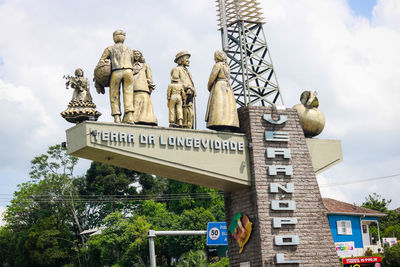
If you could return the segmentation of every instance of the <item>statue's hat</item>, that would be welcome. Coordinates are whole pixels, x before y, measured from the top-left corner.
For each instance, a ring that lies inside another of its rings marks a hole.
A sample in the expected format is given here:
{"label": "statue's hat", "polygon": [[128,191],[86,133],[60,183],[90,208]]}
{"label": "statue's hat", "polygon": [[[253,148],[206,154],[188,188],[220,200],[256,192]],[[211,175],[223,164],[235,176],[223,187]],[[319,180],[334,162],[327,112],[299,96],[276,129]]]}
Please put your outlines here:
{"label": "statue's hat", "polygon": [[177,52],[174,62],[177,63],[178,59],[186,55],[190,57],[192,55],[187,51],[182,51],[178,53]]}

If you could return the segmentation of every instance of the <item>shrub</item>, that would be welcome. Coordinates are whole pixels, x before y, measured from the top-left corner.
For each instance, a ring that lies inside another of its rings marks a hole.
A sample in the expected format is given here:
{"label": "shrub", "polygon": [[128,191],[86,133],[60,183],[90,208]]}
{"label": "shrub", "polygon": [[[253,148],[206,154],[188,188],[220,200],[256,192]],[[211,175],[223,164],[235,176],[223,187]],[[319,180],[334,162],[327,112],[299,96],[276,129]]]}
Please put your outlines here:
{"label": "shrub", "polygon": [[221,260],[215,263],[209,265],[209,267],[227,267],[231,266],[229,264],[229,258],[224,257],[222,258],[221,259]]}
{"label": "shrub", "polygon": [[400,246],[398,245],[394,245],[396,246],[389,247],[385,247],[384,255],[382,265],[386,267],[396,267],[400,266]]}
{"label": "shrub", "polygon": [[205,253],[201,250],[197,251],[190,251],[184,254],[181,258],[176,266],[179,267],[206,267],[207,265],[207,258]]}
{"label": "shrub", "polygon": [[364,256],[371,257],[373,255],[373,251],[369,248],[368,247],[366,251],[365,249]]}

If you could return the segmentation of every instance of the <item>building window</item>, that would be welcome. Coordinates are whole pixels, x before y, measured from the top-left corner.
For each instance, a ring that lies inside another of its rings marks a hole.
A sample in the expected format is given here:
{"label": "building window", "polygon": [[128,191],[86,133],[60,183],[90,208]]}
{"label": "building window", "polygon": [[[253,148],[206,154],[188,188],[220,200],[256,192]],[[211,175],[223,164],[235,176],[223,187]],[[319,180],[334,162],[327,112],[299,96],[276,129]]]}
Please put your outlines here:
{"label": "building window", "polygon": [[362,226],[362,230],[365,235],[368,231],[367,230],[367,225],[363,224]]}
{"label": "building window", "polygon": [[337,225],[338,235],[352,235],[352,232],[351,221],[347,220],[339,220],[341,221],[337,221]]}

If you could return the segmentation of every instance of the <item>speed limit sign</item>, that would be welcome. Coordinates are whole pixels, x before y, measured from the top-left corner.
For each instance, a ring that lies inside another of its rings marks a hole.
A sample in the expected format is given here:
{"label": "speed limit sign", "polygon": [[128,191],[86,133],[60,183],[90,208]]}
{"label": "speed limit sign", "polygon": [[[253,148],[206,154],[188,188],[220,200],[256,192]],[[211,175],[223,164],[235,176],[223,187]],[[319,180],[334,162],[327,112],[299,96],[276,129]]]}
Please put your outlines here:
{"label": "speed limit sign", "polygon": [[226,222],[208,222],[207,227],[207,245],[224,246],[228,244],[228,242],[227,227]]}
{"label": "speed limit sign", "polygon": [[220,235],[220,230],[216,227],[212,227],[214,228],[211,228],[208,234],[210,239],[212,240],[216,240],[218,239]]}

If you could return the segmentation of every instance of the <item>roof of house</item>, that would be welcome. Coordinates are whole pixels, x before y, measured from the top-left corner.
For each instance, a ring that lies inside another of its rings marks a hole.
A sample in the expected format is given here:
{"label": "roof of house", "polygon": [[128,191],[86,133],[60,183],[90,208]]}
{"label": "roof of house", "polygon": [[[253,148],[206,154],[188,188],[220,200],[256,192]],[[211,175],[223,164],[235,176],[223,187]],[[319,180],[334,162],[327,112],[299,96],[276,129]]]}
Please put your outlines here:
{"label": "roof of house", "polygon": [[350,215],[371,216],[386,216],[386,214],[378,211],[366,208],[361,207],[344,202],[333,199],[327,198],[323,198],[323,203],[325,207],[326,212],[329,214],[346,214]]}

